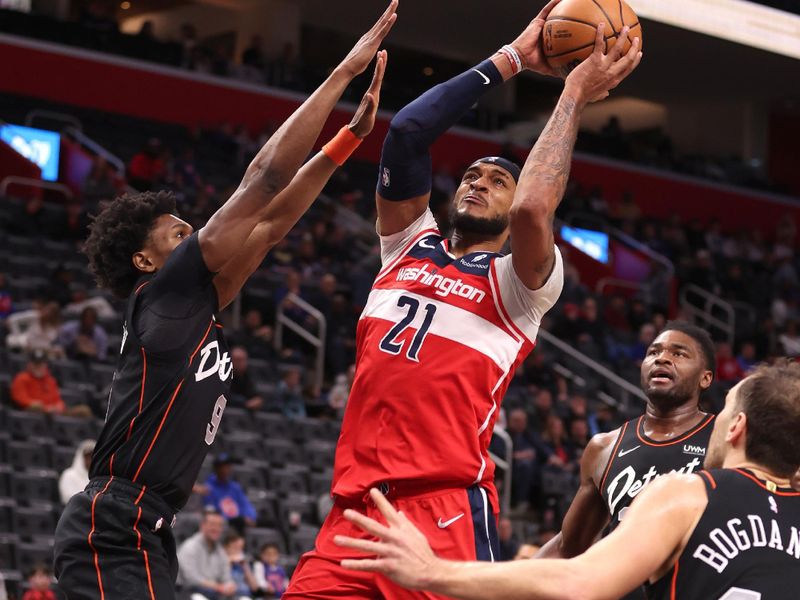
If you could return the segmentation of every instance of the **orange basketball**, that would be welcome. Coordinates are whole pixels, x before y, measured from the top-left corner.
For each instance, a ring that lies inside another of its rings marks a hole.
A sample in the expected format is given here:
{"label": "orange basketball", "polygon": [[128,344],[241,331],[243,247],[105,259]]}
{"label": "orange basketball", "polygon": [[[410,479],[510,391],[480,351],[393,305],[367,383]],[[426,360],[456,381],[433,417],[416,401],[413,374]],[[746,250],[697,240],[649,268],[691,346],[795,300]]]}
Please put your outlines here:
{"label": "orange basketball", "polygon": [[[551,67],[564,78],[593,51],[597,24],[605,22],[606,51],[613,47],[622,28],[627,25],[630,29],[629,40],[638,37],[642,40],[642,27],[636,14],[624,0],[563,0],[549,13],[544,27],[543,38],[544,53]],[[630,41],[626,45],[625,50],[629,49]]]}

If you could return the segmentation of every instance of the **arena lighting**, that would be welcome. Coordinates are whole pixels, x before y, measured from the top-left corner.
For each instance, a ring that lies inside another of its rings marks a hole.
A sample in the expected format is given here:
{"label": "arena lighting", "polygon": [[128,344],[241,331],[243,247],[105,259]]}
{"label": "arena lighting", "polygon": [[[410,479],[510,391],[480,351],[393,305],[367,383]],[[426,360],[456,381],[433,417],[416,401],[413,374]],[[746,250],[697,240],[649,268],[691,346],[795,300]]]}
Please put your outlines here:
{"label": "arena lighting", "polygon": [[776,9],[742,0],[627,0],[639,16],[663,23],[791,57],[800,60],[800,16]]}
{"label": "arena lighting", "polygon": [[131,5],[131,3],[127,1],[125,1],[120,4],[120,8],[123,10],[127,10],[130,9]]}

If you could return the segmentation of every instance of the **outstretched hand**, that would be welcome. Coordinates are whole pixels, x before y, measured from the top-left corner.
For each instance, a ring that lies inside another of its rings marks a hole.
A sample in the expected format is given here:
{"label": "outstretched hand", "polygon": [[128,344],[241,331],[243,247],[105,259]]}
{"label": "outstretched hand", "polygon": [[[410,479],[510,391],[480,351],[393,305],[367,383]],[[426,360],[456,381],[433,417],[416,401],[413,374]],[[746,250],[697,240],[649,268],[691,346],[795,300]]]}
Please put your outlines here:
{"label": "outstretched hand", "polygon": [[363,139],[371,132],[374,126],[376,113],[379,105],[381,87],[386,67],[388,56],[386,50],[380,50],[377,55],[374,74],[369,88],[362,98],[359,106],[349,126],[350,130],[358,137]]}
{"label": "outstretched hand", "polygon": [[354,559],[344,559],[341,563],[344,568],[361,571],[382,573],[404,587],[411,589],[424,589],[430,583],[440,561],[433,552],[426,538],[408,519],[402,512],[398,512],[378,490],[373,488],[370,492],[370,496],[386,520],[388,527],[351,509],[344,511],[345,518],[378,539],[378,541],[359,539],[338,535],[334,537],[335,544],[377,556],[376,558]]}
{"label": "outstretched hand", "polygon": [[610,90],[614,88],[638,66],[642,57],[640,38],[635,36],[626,54],[623,50],[628,40],[629,28],[624,26],[620,33],[613,48],[607,53],[605,52],[606,42],[604,35],[605,23],[600,23],[597,28],[594,51],[566,77],[565,87],[576,86],[584,102],[595,102],[608,97]]}
{"label": "outstretched hand", "polygon": [[396,12],[399,0],[391,0],[390,4],[372,28],[363,35],[344,59],[339,67],[346,71],[353,78],[365,71],[378,49],[380,45],[393,26],[397,18]]}
{"label": "outstretched hand", "polygon": [[543,51],[542,40],[542,33],[547,17],[552,10],[561,0],[550,0],[511,45],[516,49],[526,69],[545,75],[558,76],[548,63]]}

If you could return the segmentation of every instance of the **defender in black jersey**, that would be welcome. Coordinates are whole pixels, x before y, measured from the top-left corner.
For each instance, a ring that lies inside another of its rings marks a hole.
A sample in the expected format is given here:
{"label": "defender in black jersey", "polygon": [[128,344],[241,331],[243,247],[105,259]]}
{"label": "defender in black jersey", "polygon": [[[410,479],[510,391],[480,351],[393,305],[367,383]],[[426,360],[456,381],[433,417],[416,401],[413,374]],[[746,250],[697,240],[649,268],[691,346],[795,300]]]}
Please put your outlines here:
{"label": "defender in black jersey", "polygon": [[370,495],[385,517],[387,526],[350,510],[343,516],[376,537],[376,541],[340,537],[337,543],[378,557],[341,562],[345,568],[381,573],[407,587],[465,599],[615,600],[647,579],[652,600],[796,600],[800,586],[800,494],[789,486],[800,461],[800,364],[787,362],[760,368],[729,392],[723,412],[717,417],[705,461],[706,470],[693,474],[671,473],[652,483],[640,494],[614,532],[574,559],[549,559],[493,563],[457,563],[436,558],[423,535],[375,489]]}
{"label": "defender in black jersey", "polygon": [[649,347],[641,366],[641,386],[648,399],[645,415],[624,423],[618,430],[594,436],[585,450],[581,462],[581,485],[563,521],[562,531],[540,550],[536,558],[568,558],[582,553],[594,542],[607,526],[612,530],[618,526],[636,495],[658,476],[675,471],[688,474],[701,469],[713,426],[714,417],[701,411],[699,407],[701,396],[710,386],[714,378],[715,354],[713,342],[706,331],[684,322],[670,321]]}
{"label": "defender in black jersey", "polygon": [[171,529],[177,512],[185,505],[202,463],[219,430],[233,370],[222,328],[213,315],[233,300],[246,280],[313,202],[339,164],[322,151],[301,167],[335,104],[354,77],[365,70],[377,52],[375,75],[350,126],[351,138],[364,138],[373,128],[387,53],[376,51],[396,19],[396,0],[388,8],[319,89],[283,124],[250,164],[238,189],[197,233],[176,215],[174,196],[167,192],[123,195],[104,208],[92,224],[85,248],[98,283],[121,297],[128,297],[120,354],[110,393],[106,421],[94,451],[88,487],[68,502],[55,533],[55,570],[60,588],[70,600],[174,599],[174,584],[178,568]]}

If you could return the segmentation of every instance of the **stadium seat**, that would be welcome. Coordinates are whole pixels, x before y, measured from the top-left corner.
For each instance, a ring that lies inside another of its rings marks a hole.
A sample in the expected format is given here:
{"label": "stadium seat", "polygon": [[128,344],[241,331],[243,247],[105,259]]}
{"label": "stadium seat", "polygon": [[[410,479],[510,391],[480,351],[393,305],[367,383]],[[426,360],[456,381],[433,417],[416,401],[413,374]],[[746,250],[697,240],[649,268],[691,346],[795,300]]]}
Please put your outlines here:
{"label": "stadium seat", "polygon": [[312,469],[318,471],[326,470],[332,468],[334,460],[335,450],[335,444],[327,441],[318,440],[307,443],[304,447],[305,463]]}
{"label": "stadium seat", "polygon": [[22,470],[30,467],[37,468],[48,469],[52,467],[52,441],[48,438],[31,438],[30,441],[19,441],[13,440],[8,442],[7,447],[7,462],[14,468]]}
{"label": "stadium seat", "polygon": [[13,471],[9,464],[0,464],[0,497],[12,497],[12,490],[11,479]]}
{"label": "stadium seat", "polygon": [[45,470],[37,470],[31,469],[22,473],[13,473],[11,476],[12,497],[22,504],[33,505],[44,502],[49,503],[54,503],[58,501],[57,488],[57,484],[58,474],[53,471]]}
{"label": "stadium seat", "polygon": [[255,427],[253,417],[251,413],[245,409],[232,407],[227,407],[224,413],[221,425],[224,434],[233,435],[246,432],[255,431]]}
{"label": "stadium seat", "polygon": [[[24,578],[22,573],[17,570],[7,570],[7,566],[4,564],[0,564],[0,572],[4,580],[6,591],[10,598],[21,597],[23,592],[23,584]],[[65,599],[57,594],[58,600],[65,600]]]}
{"label": "stadium seat", "polygon": [[289,423],[286,418],[279,414],[262,412],[256,414],[256,419],[258,426],[258,431],[268,440],[279,438],[284,438],[288,436]]}
{"label": "stadium seat", "polygon": [[297,446],[288,440],[278,439],[268,439],[263,443],[264,453],[264,458],[272,464],[283,465],[290,463],[298,463],[302,461],[302,452]]}
{"label": "stadium seat", "polygon": [[[8,463],[7,452],[7,445],[10,441],[10,437],[4,430],[0,435],[0,463]],[[4,429],[6,425],[0,425]]]}
{"label": "stadium seat", "polygon": [[[87,439],[96,439],[99,432],[98,426],[96,421],[89,419],[59,415],[52,417],[51,429],[53,438],[61,444],[70,446],[74,449],[79,443]],[[85,396],[82,401],[85,403]]]}
{"label": "stadium seat", "polygon": [[42,504],[41,505],[32,507],[17,507],[14,513],[14,532],[22,538],[32,540],[36,537],[47,536],[52,536],[56,526],[56,511],[55,506]]}
{"label": "stadium seat", "polygon": [[267,526],[274,526],[278,524],[276,505],[276,495],[273,491],[258,489],[247,489],[247,495],[257,514],[257,524],[262,527]]}
{"label": "stadium seat", "polygon": [[288,495],[283,499],[278,499],[280,523],[287,528],[290,521],[289,517],[290,513],[294,512],[299,513],[303,522],[308,523],[317,523],[317,498],[303,493],[293,493]]}
{"label": "stadium seat", "polygon": [[265,459],[264,452],[261,441],[261,436],[253,433],[232,433],[225,435],[221,435],[218,440],[219,446],[214,452],[226,452],[235,458],[241,460],[251,457],[258,459]]}
{"label": "stadium seat", "polygon": [[70,447],[59,446],[53,447],[52,453],[52,468],[59,473],[63,472],[67,468],[71,466],[73,462],[76,448]]}
{"label": "stadium seat", "polygon": [[79,381],[86,381],[88,378],[88,373],[85,364],[79,361],[66,359],[50,360],[50,370],[63,386],[66,382]]}
{"label": "stadium seat", "polygon": [[99,389],[103,389],[111,383],[115,370],[115,366],[113,365],[94,362],[90,364],[89,373],[89,381]]}
{"label": "stadium seat", "polygon": [[298,528],[289,532],[289,553],[300,555],[315,548],[315,542],[319,529],[316,527],[302,525]]}
{"label": "stadium seat", "polygon": [[307,473],[296,469],[274,469],[270,474],[270,478],[272,482],[272,487],[277,493],[285,496],[289,494],[304,494],[308,493]]}
{"label": "stadium seat", "polygon": [[331,470],[320,473],[311,473],[309,476],[309,490],[312,495],[319,496],[330,492],[333,474]]}
{"label": "stadium seat", "polygon": [[276,529],[256,527],[247,529],[246,534],[246,552],[252,555],[256,555],[263,545],[269,543],[273,543],[277,545],[282,553],[286,552],[286,545],[280,532]]}
{"label": "stadium seat", "polygon": [[[14,514],[17,508],[17,502],[12,498],[2,497],[4,498],[0,498],[0,535],[8,533],[13,533],[15,524],[14,519]],[[0,568],[2,568],[3,563],[0,561]]]}
{"label": "stadium seat", "polygon": [[316,440],[322,439],[326,433],[326,423],[320,419],[312,418],[294,419],[291,424],[291,430],[292,438],[298,442],[305,443]]}
{"label": "stadium seat", "polygon": [[53,559],[53,548],[52,539],[48,541],[42,540],[31,543],[18,543],[17,550],[18,569],[23,573],[29,572],[36,564],[43,563],[47,565],[52,565]]}
{"label": "stadium seat", "polygon": [[40,413],[28,412],[16,410],[12,410],[7,413],[8,432],[16,439],[26,440],[34,437],[43,438],[50,438],[51,436],[49,421],[44,414]]}
{"label": "stadium seat", "polygon": [[245,491],[249,489],[259,489],[267,487],[267,480],[264,472],[260,469],[246,465],[235,465],[233,472],[233,477],[242,487]]}
{"label": "stadium seat", "polygon": [[3,570],[19,568],[18,563],[17,548],[19,544],[19,537],[14,534],[0,534],[0,566]]}
{"label": "stadium seat", "polygon": [[202,516],[197,513],[183,512],[178,515],[175,526],[172,531],[178,545],[193,535],[198,532]]}

